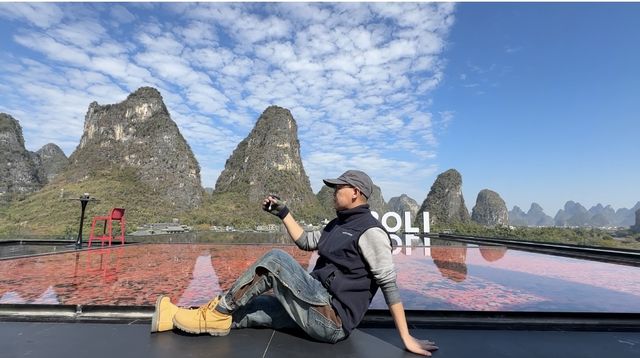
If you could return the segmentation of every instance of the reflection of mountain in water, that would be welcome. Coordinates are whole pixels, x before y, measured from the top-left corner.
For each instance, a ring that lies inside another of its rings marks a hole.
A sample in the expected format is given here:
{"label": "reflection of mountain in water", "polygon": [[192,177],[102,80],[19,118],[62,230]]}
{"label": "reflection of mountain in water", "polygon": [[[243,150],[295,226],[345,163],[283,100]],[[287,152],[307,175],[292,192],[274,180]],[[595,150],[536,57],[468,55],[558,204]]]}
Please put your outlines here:
{"label": "reflection of mountain in water", "polygon": [[461,282],[465,280],[467,275],[467,268],[465,263],[467,252],[467,244],[432,238],[431,245],[431,255],[434,263],[443,276],[457,282]]}
{"label": "reflection of mountain in water", "polygon": [[222,291],[219,284],[219,279],[213,266],[212,267],[211,255],[204,254],[197,257],[193,271],[192,277],[188,286],[182,294],[177,304],[179,306],[186,306],[195,305],[194,302],[201,297],[214,297]]}
{"label": "reflection of mountain in water", "polygon": [[506,246],[480,246],[479,249],[481,255],[485,260],[489,262],[493,262],[503,258],[507,250]]}
{"label": "reflection of mountain in water", "polygon": [[[435,265],[443,276],[457,282],[461,282],[465,280],[467,276],[467,268],[466,264],[467,250],[467,243],[431,238],[431,256]],[[488,262],[493,262],[503,258],[507,251],[506,246],[479,246],[480,255]]]}
{"label": "reflection of mountain in water", "polygon": [[52,286],[49,286],[43,293],[32,301],[29,300],[30,293],[23,294],[28,298],[24,298],[20,293],[15,291],[5,292],[0,298],[0,304],[61,304],[54,289]]}

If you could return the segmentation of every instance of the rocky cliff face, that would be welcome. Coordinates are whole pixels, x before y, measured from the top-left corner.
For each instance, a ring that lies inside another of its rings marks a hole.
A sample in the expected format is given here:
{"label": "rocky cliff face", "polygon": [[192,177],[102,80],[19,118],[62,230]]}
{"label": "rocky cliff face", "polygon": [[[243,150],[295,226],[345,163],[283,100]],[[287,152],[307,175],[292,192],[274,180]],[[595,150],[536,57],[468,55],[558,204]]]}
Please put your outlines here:
{"label": "rocky cliff face", "polygon": [[487,226],[495,226],[508,225],[508,213],[506,205],[504,201],[499,194],[488,189],[482,189],[477,196],[476,204],[472,210],[472,214],[471,219],[479,224]]}
{"label": "rocky cliff face", "polygon": [[398,197],[394,197],[389,200],[389,206],[391,211],[398,213],[401,215],[405,212],[411,212],[411,217],[415,218],[418,211],[420,207],[416,201],[405,194]]}
{"label": "rocky cliff face", "polygon": [[323,215],[325,219],[331,220],[336,216],[335,211],[334,200],[333,196],[334,192],[334,189],[324,185],[316,195],[318,201],[322,211],[322,215]]}
{"label": "rocky cliff face", "polygon": [[[325,216],[329,219],[335,218],[334,198],[333,197],[334,189],[325,185],[316,195],[317,198]],[[374,184],[372,196],[367,200],[371,210],[377,212],[381,216],[390,210],[389,205],[385,201],[381,192],[381,188]]]}
{"label": "rocky cliff face", "polygon": [[523,226],[538,227],[553,226],[554,222],[553,218],[545,214],[543,209],[540,205],[536,203],[532,203],[530,208],[526,214],[518,206],[514,206],[514,207],[509,213],[509,224],[516,226]]}
{"label": "rocky cliff face", "polygon": [[82,181],[119,169],[131,170],[138,179],[154,191],[148,195],[156,195],[168,202],[175,209],[188,209],[199,205],[202,199],[203,191],[200,179],[200,168],[189,146],[179,131],[178,127],[171,118],[160,93],[155,88],[143,87],[128,96],[126,100],[117,104],[100,105],[95,102],[90,104],[85,118],[84,131],[80,143],[69,159],[69,166],[64,174],[69,181]]}
{"label": "rocky cliff face", "polygon": [[554,218],[545,214],[542,207],[536,203],[532,203],[528,212],[524,213],[519,207],[515,206],[509,213],[509,225],[520,226],[545,227],[555,226],[562,227],[609,227],[613,226],[622,227],[627,227],[633,225],[635,210],[640,209],[640,201],[632,209],[622,208],[615,211],[611,205],[604,206],[600,204],[593,206],[588,210],[578,202],[571,201],[567,201],[564,207],[557,212]]}
{"label": "rocky cliff face", "polygon": [[518,206],[514,206],[512,210],[509,213],[509,225],[520,226],[531,226],[535,227],[544,226],[553,226],[553,218],[545,213],[541,206],[536,203],[532,203],[530,208],[526,213],[521,210]]}
{"label": "rocky cliff face", "polygon": [[0,201],[5,203],[17,196],[27,194],[38,190],[43,186],[45,179],[38,162],[38,157],[33,153],[26,150],[21,126],[18,121],[8,114],[0,113]]}
{"label": "rocky cliff face", "polygon": [[438,225],[440,226],[458,223],[468,223],[470,219],[469,213],[465,205],[463,195],[461,190],[462,186],[462,178],[459,172],[454,169],[450,169],[438,176],[419,210],[416,219],[416,223],[422,227],[422,214],[425,210],[430,213],[430,217],[431,225]]}
{"label": "rocky cliff face", "polygon": [[599,203],[598,204],[589,209],[588,212],[591,218],[590,220],[593,225],[600,227],[609,226],[615,224],[616,220],[616,213],[611,205],[604,206]]}
{"label": "rocky cliff face", "polygon": [[214,195],[225,193],[237,193],[245,200],[257,206],[267,194],[277,194],[286,201],[291,209],[299,212],[313,209],[317,211],[319,206],[318,201],[311,189],[310,183],[303,166],[300,154],[300,145],[297,135],[297,125],[289,110],[275,106],[270,106],[260,116],[255,126],[246,138],[240,143],[226,162],[224,169],[218,178],[215,186]]}
{"label": "rocky cliff face", "polygon": [[537,227],[553,226],[554,220],[549,216],[545,214],[543,209],[540,205],[536,203],[532,203],[527,215],[528,226]]}
{"label": "rocky cliff face", "polygon": [[635,210],[635,225],[634,225],[630,228],[635,232],[640,232],[640,210],[639,208],[636,212]]}
{"label": "rocky cliff face", "polygon": [[62,150],[57,145],[50,143],[44,146],[36,152],[38,158],[42,169],[42,171],[48,182],[51,182],[59,173],[65,169],[68,164],[68,159]]}
{"label": "rocky cliff face", "polygon": [[580,204],[573,201],[569,201],[565,203],[564,209],[559,210],[554,219],[555,226],[584,226],[588,223],[589,216],[586,208]]}
{"label": "rocky cliff face", "polygon": [[385,213],[390,211],[390,207],[385,201],[381,191],[380,187],[374,184],[373,189],[371,196],[368,200],[368,202],[372,211],[376,211],[381,216]]}
{"label": "rocky cliff face", "polygon": [[638,201],[631,209],[623,208],[616,210],[615,221],[614,219],[613,225],[618,226],[625,227],[633,225],[634,221],[635,213],[640,207],[640,201]]}
{"label": "rocky cliff face", "polygon": [[514,206],[512,210],[508,212],[509,221],[510,225],[519,226],[528,226],[528,224],[527,217],[525,212],[523,212],[521,208],[517,206]]}

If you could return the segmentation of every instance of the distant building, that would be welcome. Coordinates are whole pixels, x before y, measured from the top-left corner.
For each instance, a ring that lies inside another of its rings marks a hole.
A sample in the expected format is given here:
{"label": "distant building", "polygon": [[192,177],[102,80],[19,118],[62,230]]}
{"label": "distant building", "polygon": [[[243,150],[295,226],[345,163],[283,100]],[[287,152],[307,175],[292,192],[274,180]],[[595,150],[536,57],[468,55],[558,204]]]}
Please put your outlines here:
{"label": "distant building", "polygon": [[134,232],[130,235],[138,236],[151,235],[166,234],[170,234],[190,232],[192,229],[192,227],[186,225],[180,224],[178,220],[174,219],[172,223],[158,223],[146,224],[139,227],[137,231]]}
{"label": "distant building", "polygon": [[210,228],[210,231],[219,232],[235,232],[236,230],[234,226],[227,225],[225,226],[212,225]]}
{"label": "distant building", "polygon": [[265,224],[261,225],[257,225],[256,227],[256,231],[261,232],[275,232],[279,231],[279,225],[273,224],[269,224],[263,225]]}
{"label": "distant building", "polygon": [[317,225],[307,224],[303,226],[303,230],[306,231],[317,231],[321,230],[324,226],[325,225]]}

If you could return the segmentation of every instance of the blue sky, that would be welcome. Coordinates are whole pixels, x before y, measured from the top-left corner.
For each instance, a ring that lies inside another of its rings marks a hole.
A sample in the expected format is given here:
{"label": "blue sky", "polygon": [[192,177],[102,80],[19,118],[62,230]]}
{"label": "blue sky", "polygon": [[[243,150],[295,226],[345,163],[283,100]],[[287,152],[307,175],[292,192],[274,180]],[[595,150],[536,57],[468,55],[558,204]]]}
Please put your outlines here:
{"label": "blue sky", "polygon": [[526,211],[534,200],[551,216],[568,200],[579,201],[588,208],[598,203],[630,208],[640,199],[638,148],[640,88],[640,4],[468,3],[457,4],[437,3],[309,3],[179,4],[155,3],[0,3],[0,110],[21,121],[28,150],[34,151],[52,141],[70,155],[78,144],[89,102],[118,103],[141,85],[159,88],[170,112],[200,162],[202,185],[212,187],[235,146],[248,134],[260,113],[272,103],[290,109],[298,124],[303,162],[315,192],[320,190],[322,177],[334,177],[352,166],[367,171],[382,188],[385,199],[405,193],[422,203],[438,173],[453,167],[461,171],[466,204],[470,211],[481,188],[498,191],[511,209],[516,204]]}

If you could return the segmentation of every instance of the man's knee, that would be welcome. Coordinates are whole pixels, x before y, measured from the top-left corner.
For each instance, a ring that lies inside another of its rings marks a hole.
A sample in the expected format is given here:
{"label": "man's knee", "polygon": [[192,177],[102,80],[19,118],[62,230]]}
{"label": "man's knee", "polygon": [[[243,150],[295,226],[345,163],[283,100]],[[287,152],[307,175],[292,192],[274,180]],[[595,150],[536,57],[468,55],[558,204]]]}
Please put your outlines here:
{"label": "man's knee", "polygon": [[272,249],[266,253],[262,258],[260,261],[274,261],[272,260],[281,261],[286,260],[292,258],[289,254],[284,251],[280,249]]}
{"label": "man's knee", "polygon": [[273,273],[277,275],[281,272],[281,270],[291,266],[292,262],[290,261],[295,261],[291,255],[284,251],[279,249],[272,249],[266,253],[257,261],[256,266],[256,274],[260,275],[264,275],[266,274],[265,270]]}

